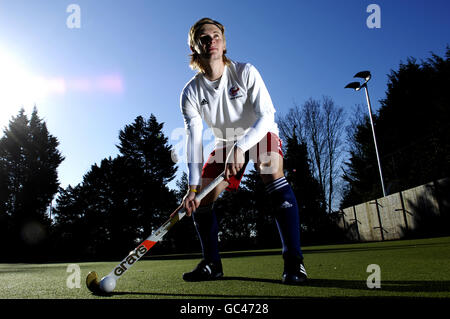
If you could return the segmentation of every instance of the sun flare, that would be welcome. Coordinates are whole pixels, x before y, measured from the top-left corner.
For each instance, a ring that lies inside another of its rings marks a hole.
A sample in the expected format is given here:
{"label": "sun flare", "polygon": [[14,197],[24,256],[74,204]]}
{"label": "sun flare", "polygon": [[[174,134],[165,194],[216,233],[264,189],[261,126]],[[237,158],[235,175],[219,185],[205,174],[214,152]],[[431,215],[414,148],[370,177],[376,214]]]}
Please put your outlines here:
{"label": "sun flare", "polygon": [[0,121],[3,125],[11,116],[17,115],[19,108],[29,109],[43,101],[49,93],[56,92],[62,92],[65,90],[64,81],[56,79],[49,80],[41,76],[36,75],[26,67],[24,63],[14,56],[1,48],[0,49]]}

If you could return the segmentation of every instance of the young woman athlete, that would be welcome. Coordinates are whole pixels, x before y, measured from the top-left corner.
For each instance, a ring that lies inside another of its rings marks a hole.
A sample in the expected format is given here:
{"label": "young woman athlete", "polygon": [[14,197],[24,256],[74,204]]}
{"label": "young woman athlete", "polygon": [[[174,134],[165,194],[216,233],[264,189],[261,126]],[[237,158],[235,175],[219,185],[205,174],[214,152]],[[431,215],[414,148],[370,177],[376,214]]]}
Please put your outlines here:
{"label": "young woman athlete", "polygon": [[[284,261],[284,269],[281,281],[286,284],[301,284],[307,280],[300,243],[300,228],[298,208],[295,196],[283,173],[283,156],[278,128],[274,118],[275,109],[265,85],[257,69],[251,64],[232,61],[226,57],[225,29],[221,23],[209,18],[203,18],[195,23],[190,29],[188,41],[192,53],[190,67],[198,72],[185,86],[181,93],[180,104],[187,135],[187,155],[189,178],[189,189],[183,200],[183,206],[188,216],[192,216],[201,243],[203,258],[194,270],[183,274],[183,279],[187,281],[199,281],[219,279],[224,275],[218,245],[218,224],[213,203],[224,190],[237,190],[249,160],[253,161],[265,185],[267,193],[275,206],[275,217],[282,243],[282,254]],[[215,137],[215,149],[203,165],[203,120],[211,128]],[[226,179],[200,201],[196,200],[196,193],[224,171]]]}

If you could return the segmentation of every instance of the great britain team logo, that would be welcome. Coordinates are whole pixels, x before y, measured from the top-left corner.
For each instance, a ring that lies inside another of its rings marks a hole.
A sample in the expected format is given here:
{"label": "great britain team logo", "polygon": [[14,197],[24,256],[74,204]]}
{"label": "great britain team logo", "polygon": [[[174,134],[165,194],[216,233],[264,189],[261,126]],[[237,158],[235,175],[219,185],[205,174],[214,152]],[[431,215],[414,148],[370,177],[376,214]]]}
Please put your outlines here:
{"label": "great britain team logo", "polygon": [[232,100],[243,97],[243,94],[239,94],[243,92],[241,92],[239,87],[237,86],[233,86],[229,89],[230,99],[231,100]]}
{"label": "great britain team logo", "polygon": [[238,93],[240,89],[239,88],[239,87],[234,86],[229,89],[229,93],[231,97],[235,97]]}

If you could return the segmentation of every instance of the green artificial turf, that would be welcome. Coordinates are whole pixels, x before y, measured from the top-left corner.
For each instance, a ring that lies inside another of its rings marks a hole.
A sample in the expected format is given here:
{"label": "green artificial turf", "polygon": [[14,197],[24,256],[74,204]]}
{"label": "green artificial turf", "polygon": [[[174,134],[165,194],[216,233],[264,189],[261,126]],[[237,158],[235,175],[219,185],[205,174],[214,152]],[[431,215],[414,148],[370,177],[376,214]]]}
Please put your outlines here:
{"label": "green artificial turf", "polygon": [[[287,286],[280,283],[283,264],[279,250],[270,250],[239,253],[223,253],[224,279],[219,281],[191,283],[184,282],[181,277],[182,273],[193,269],[199,259],[182,259],[181,255],[174,259],[152,258],[150,251],[148,258],[139,262],[117,282],[116,290],[109,296],[95,296],[88,291],[84,282],[89,271],[94,270],[101,276],[107,275],[118,262],[77,263],[81,270],[79,287],[68,288],[67,281],[73,273],[67,272],[69,263],[49,264],[0,264],[0,298],[98,298],[105,299],[128,298],[200,299],[211,298],[266,298],[273,299],[353,297],[399,297],[450,298],[450,237],[426,239],[391,241],[384,242],[304,247],[305,263],[310,280],[303,286]],[[366,281],[370,274],[366,267],[371,264],[379,265],[381,277],[381,288],[368,289]],[[69,279],[69,286],[77,282]]]}

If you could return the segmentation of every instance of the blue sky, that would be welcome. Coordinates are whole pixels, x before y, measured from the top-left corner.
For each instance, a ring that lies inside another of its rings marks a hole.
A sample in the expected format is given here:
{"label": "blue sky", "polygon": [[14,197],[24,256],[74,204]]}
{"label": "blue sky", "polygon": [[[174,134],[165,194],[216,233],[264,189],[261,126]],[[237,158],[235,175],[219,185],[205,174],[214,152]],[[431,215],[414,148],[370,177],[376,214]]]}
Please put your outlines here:
{"label": "blue sky", "polygon": [[[261,73],[279,114],[285,114],[294,103],[301,104],[309,98],[321,99],[323,95],[331,96],[337,105],[350,112],[356,104],[365,104],[364,93],[344,89],[355,73],[362,70],[370,70],[373,77],[369,84],[373,108],[377,110],[386,90],[387,75],[409,57],[426,60],[432,52],[442,56],[450,39],[450,2],[443,0],[424,1],[420,0],[361,1],[357,0],[323,1],[210,1],[114,0],[56,0],[48,1],[0,0],[0,127],[4,128],[22,106],[29,115],[35,103],[41,117],[45,120],[50,132],[60,140],[60,150],[65,158],[59,169],[60,186],[76,185],[93,164],[109,156],[117,156],[118,131],[140,114],[146,118],[152,113],[164,124],[164,132],[168,137],[184,126],[179,109],[179,94],[184,85],[195,74],[188,66],[187,34],[190,27],[196,20],[206,16],[222,22],[226,28],[228,56],[237,61],[253,63]],[[369,29],[365,23],[370,14],[366,10],[370,4],[378,4],[381,10],[381,28]],[[72,14],[66,10],[72,3],[80,7],[80,28],[68,28],[66,20]],[[179,174],[187,169],[182,162],[179,166]],[[170,139],[171,144],[180,143],[175,139]]]}

